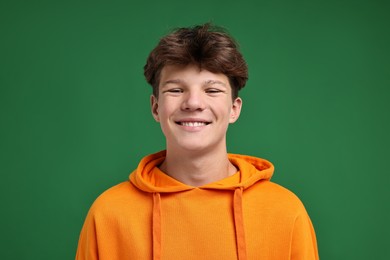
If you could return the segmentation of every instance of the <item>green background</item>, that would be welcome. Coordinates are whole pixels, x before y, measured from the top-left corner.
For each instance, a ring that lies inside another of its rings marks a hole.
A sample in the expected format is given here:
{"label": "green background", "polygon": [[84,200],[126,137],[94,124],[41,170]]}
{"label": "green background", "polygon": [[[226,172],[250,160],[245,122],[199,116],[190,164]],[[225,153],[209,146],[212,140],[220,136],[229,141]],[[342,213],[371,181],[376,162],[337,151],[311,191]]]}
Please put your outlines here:
{"label": "green background", "polygon": [[139,1],[1,1],[0,5],[0,168],[1,174],[0,259],[73,259],[80,230],[89,206],[102,191],[126,179],[142,157],[164,148],[164,139],[158,124],[151,117],[149,107],[150,88],[145,82],[142,69],[148,54],[160,37],[175,27],[188,26],[209,21],[227,28],[238,41],[249,66],[250,79],[241,94],[244,104],[240,120],[229,128],[228,151],[267,158],[275,164],[276,170],[273,180],[295,192],[305,204],[315,226],[321,259],[390,259],[389,156],[390,41],[389,32],[389,1],[308,1]]}

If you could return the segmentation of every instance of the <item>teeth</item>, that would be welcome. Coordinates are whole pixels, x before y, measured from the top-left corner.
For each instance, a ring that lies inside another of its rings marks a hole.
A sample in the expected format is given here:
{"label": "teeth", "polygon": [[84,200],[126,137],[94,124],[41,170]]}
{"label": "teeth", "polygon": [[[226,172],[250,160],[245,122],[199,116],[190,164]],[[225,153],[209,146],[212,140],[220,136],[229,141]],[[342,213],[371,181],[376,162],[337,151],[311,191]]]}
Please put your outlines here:
{"label": "teeth", "polygon": [[194,127],[203,126],[207,124],[204,122],[181,122],[181,125],[185,126]]}

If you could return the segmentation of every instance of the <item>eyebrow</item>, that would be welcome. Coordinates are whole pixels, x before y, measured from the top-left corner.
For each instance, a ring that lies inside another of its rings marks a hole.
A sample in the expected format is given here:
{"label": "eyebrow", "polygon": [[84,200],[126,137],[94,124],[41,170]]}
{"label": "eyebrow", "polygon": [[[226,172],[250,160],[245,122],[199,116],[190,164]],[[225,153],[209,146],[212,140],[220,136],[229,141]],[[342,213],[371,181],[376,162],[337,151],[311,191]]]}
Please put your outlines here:
{"label": "eyebrow", "polygon": [[204,82],[205,85],[209,85],[218,84],[223,86],[226,87],[226,84],[224,82],[217,80],[208,80]]}
{"label": "eyebrow", "polygon": [[174,84],[178,84],[184,82],[182,80],[178,79],[174,79],[172,80],[168,80],[163,83],[162,86],[166,86],[165,85],[173,83]]}
{"label": "eyebrow", "polygon": [[[205,85],[209,85],[218,84],[223,86],[226,87],[226,84],[224,82],[217,80],[207,80],[202,84]],[[183,81],[179,79],[171,79],[173,80],[168,80],[163,83],[162,86],[164,86],[168,84],[178,84],[183,83]]]}

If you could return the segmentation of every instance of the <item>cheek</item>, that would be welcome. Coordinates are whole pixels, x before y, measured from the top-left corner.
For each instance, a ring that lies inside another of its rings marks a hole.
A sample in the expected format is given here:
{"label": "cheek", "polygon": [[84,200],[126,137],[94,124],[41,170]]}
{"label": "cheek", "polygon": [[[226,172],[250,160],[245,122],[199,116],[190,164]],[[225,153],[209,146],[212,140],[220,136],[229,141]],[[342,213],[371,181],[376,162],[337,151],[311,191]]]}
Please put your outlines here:
{"label": "cheek", "polygon": [[227,126],[230,122],[232,119],[232,111],[229,109],[226,110],[226,107],[225,109],[218,111],[218,115],[217,115],[221,121],[222,125]]}
{"label": "cheek", "polygon": [[170,129],[167,122],[165,122],[167,121],[163,119],[165,118],[160,118],[160,127],[162,131],[162,132],[164,135],[165,136],[169,135],[170,131]]}
{"label": "cheek", "polygon": [[159,112],[159,117],[161,121],[166,121],[169,117],[171,113],[167,107],[160,107]]}
{"label": "cheek", "polygon": [[166,99],[162,100],[161,100],[159,104],[159,110],[161,114],[168,115],[173,112],[173,106],[174,102],[169,100],[164,100]]}

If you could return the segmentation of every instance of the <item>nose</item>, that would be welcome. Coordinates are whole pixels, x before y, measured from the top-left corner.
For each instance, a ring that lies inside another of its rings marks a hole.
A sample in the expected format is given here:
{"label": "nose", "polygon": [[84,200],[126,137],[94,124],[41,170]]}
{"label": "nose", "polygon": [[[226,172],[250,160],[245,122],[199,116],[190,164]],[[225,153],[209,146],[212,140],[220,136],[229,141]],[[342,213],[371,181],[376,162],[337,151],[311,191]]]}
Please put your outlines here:
{"label": "nose", "polygon": [[205,109],[205,101],[203,96],[201,92],[199,91],[189,91],[185,93],[181,108],[186,111],[201,111]]}

